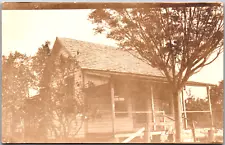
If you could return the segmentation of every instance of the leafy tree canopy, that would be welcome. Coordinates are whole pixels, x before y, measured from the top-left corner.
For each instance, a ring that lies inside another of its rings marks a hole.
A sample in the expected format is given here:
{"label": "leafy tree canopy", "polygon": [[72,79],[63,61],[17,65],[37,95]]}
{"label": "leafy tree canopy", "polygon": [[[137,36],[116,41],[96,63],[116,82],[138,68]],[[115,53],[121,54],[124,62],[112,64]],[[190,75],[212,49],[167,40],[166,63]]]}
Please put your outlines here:
{"label": "leafy tree canopy", "polygon": [[[223,7],[214,6],[216,7],[188,7],[154,8],[143,8],[121,9],[96,9],[89,15],[89,19],[96,25],[95,32],[98,33],[106,33],[107,37],[117,41],[120,47],[127,50],[135,50],[142,56],[140,57],[153,66],[158,68],[163,71],[169,81],[174,87],[179,89],[185,84],[189,77],[200,70],[204,66],[209,64],[215,60],[222,51],[223,41]],[[213,59],[208,60],[213,53],[215,55]]]}

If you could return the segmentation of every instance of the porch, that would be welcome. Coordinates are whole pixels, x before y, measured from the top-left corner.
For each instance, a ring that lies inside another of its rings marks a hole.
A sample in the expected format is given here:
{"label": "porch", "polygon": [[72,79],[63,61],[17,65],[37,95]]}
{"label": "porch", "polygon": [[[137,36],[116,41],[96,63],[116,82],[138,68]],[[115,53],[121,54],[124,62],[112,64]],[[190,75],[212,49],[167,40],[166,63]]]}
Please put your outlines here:
{"label": "porch", "polygon": [[[86,114],[87,118],[84,123],[84,133],[86,137],[106,136],[107,140],[117,139],[116,142],[120,138],[123,140],[128,139],[134,135],[134,134],[141,139],[146,138],[146,134],[148,139],[153,137],[153,135],[158,135],[170,129],[174,129],[173,104],[173,100],[170,99],[172,94],[168,88],[168,84],[162,79],[161,81],[142,77],[137,77],[122,75],[111,74],[111,75],[93,72],[86,72],[83,78],[85,83],[91,82],[93,84],[85,90],[87,95],[85,100],[86,108]],[[183,116],[183,125],[184,129],[187,128],[186,112],[184,103],[183,92],[179,95],[181,95],[181,108]],[[188,82],[187,86],[197,86],[206,87],[209,93],[209,85],[204,83]],[[211,107],[209,98],[209,110],[203,111],[212,114]]]}
{"label": "porch", "polygon": [[[97,136],[101,134],[111,137],[122,138],[126,138],[132,134],[138,131],[142,128],[148,125],[150,130],[156,132],[164,131],[168,129],[174,125],[174,123],[170,118],[173,118],[172,113],[172,102],[170,99],[172,94],[168,88],[167,84],[148,81],[139,80],[126,77],[117,76],[105,77],[95,75],[91,74],[85,74],[85,83],[89,83],[91,87],[85,88],[86,96],[85,102],[86,106],[86,114],[87,118],[84,124],[84,130],[86,137]],[[144,136],[144,131],[139,135],[142,139]],[[166,117],[164,116],[169,116],[169,118]]]}

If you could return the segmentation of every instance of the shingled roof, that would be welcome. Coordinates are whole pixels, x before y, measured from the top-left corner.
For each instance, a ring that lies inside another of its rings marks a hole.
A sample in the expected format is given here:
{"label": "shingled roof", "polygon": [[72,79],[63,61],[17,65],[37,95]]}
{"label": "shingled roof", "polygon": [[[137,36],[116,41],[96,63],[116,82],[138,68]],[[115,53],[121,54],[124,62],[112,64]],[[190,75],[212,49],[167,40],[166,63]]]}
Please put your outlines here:
{"label": "shingled roof", "polygon": [[64,49],[65,49],[69,52],[71,56],[77,56],[78,62],[79,60],[79,65],[84,69],[90,69],[104,71],[109,71],[123,73],[127,73],[144,75],[148,75],[156,77],[164,77],[163,73],[158,69],[156,68],[151,67],[150,65],[143,61],[137,58],[128,52],[111,46],[109,46],[88,42],[77,40],[66,38],[57,38],[56,41],[58,41]]}

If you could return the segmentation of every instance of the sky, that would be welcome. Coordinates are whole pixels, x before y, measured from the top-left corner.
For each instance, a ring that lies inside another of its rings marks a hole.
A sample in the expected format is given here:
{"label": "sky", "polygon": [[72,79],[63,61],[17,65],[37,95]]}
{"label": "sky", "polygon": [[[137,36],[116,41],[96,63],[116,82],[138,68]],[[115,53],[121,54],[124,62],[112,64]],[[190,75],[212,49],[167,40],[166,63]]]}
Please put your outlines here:
{"label": "sky", "polygon": [[[87,19],[89,14],[92,10],[2,10],[2,54],[7,55],[11,52],[17,51],[31,55],[36,54],[37,50],[45,41],[49,40],[53,44],[56,37],[63,37],[92,42],[108,45],[116,46],[114,41],[108,39],[103,35],[95,35],[93,29],[94,25]],[[218,59],[211,64],[202,69],[199,73],[191,77],[189,80],[216,84],[223,79],[223,54]],[[199,96],[205,96],[205,88],[192,88],[192,91]]]}

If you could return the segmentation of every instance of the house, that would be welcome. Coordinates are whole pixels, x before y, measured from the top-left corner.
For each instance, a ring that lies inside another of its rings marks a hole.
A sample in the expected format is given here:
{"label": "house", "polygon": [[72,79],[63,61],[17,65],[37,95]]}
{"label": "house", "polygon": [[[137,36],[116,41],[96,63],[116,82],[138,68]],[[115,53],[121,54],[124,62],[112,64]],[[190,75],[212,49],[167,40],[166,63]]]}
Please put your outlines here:
{"label": "house", "polygon": [[[117,137],[125,138],[130,136],[131,133],[137,132],[144,127],[149,126],[150,132],[166,130],[169,127],[173,126],[174,122],[173,119],[171,95],[166,79],[161,71],[152,67],[148,64],[127,52],[113,47],[65,38],[56,38],[45,72],[45,75],[42,84],[47,84],[50,80],[49,74],[51,71],[52,63],[60,56],[68,57],[71,56],[76,57],[79,64],[80,68],[75,77],[78,79],[81,85],[75,87],[84,87],[86,94],[84,98],[84,103],[87,109],[84,113],[86,117],[82,126],[76,137],[81,138],[89,137],[93,134],[99,136],[107,135]],[[210,86],[210,84],[195,82],[188,82],[187,85],[194,86]],[[85,88],[85,85],[91,82],[92,83],[92,87]],[[183,104],[181,110],[183,110],[184,105]],[[140,134],[144,131],[143,129]]]}

